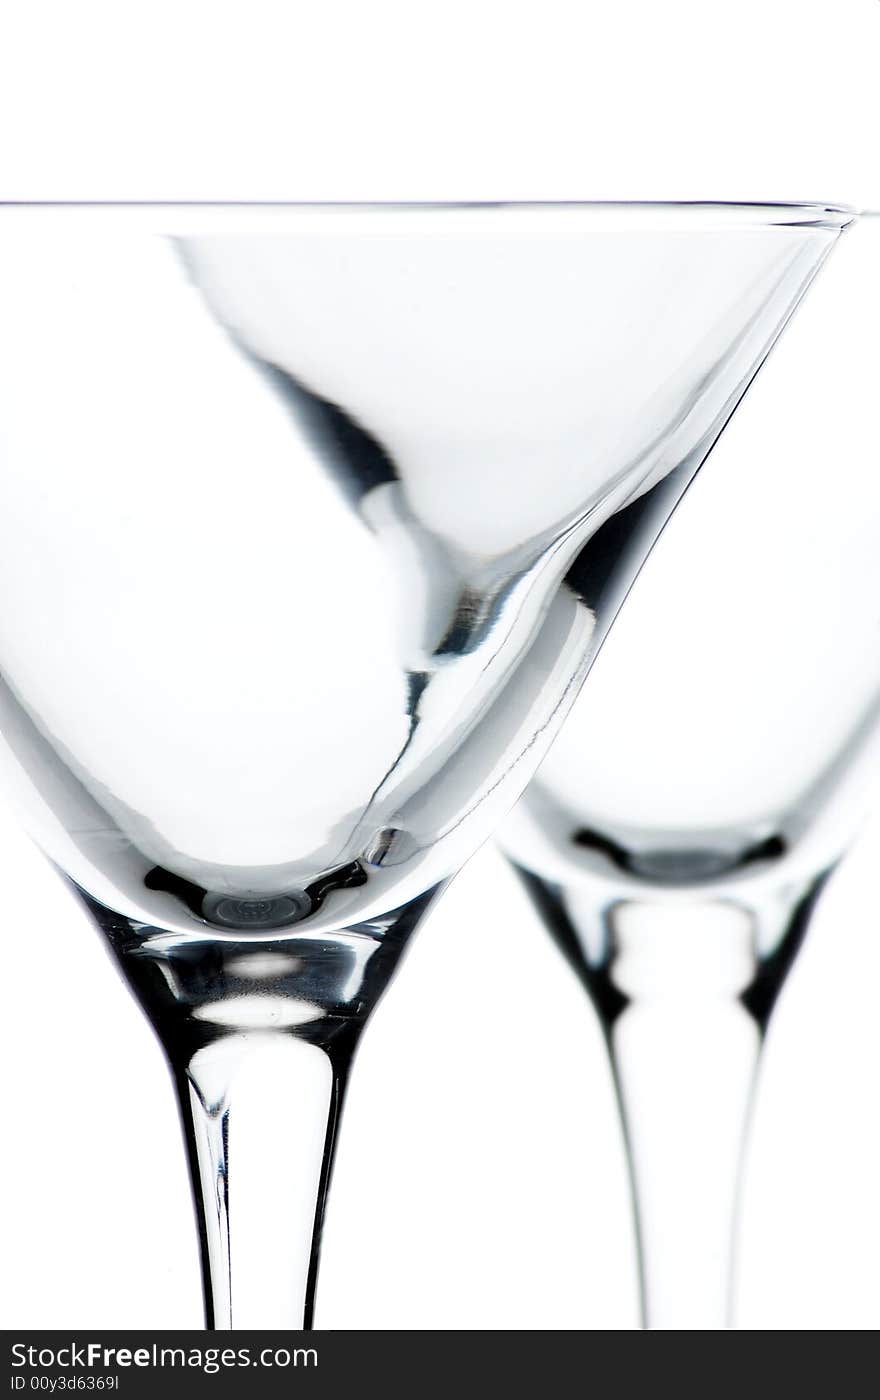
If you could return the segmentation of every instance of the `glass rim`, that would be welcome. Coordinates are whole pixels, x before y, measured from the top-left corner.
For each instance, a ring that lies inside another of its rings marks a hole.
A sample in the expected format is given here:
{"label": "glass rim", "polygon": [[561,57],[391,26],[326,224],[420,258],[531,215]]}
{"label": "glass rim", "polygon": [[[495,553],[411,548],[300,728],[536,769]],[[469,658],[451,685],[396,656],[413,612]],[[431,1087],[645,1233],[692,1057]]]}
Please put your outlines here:
{"label": "glass rim", "polygon": [[516,216],[525,223],[539,224],[566,214],[575,225],[612,225],[616,220],[633,227],[686,227],[703,220],[704,226],[727,227],[743,226],[824,228],[838,231],[860,217],[860,211],[851,206],[813,201],[726,201],[678,200],[674,201],[504,200],[210,200],[94,200],[0,200],[0,216],[28,215],[69,217],[112,215],[121,218],[162,218],[178,214],[232,220],[257,216],[283,221],[286,216],[307,221],[346,215],[367,220],[383,216],[396,216],[394,221],[431,215],[471,217]]}

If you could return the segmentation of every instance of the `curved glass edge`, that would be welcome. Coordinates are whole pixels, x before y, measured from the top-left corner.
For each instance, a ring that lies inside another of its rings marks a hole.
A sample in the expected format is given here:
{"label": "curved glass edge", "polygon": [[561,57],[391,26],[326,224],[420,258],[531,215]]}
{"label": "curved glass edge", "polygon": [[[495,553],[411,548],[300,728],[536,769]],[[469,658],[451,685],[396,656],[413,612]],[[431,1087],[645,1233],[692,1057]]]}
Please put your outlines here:
{"label": "curved glass edge", "polygon": [[44,218],[86,220],[98,217],[102,223],[134,223],[149,231],[164,232],[170,219],[222,227],[256,219],[283,229],[288,226],[319,232],[323,221],[343,221],[353,232],[359,223],[372,227],[382,218],[390,218],[395,227],[432,218],[454,221],[466,231],[478,231],[483,221],[494,226],[498,220],[513,221],[524,231],[540,232],[563,226],[572,231],[585,229],[612,230],[617,226],[646,230],[756,227],[811,228],[837,232],[861,216],[858,210],[847,205],[815,202],[676,201],[672,202],[536,201],[403,201],[397,202],[221,201],[0,201],[0,219]]}

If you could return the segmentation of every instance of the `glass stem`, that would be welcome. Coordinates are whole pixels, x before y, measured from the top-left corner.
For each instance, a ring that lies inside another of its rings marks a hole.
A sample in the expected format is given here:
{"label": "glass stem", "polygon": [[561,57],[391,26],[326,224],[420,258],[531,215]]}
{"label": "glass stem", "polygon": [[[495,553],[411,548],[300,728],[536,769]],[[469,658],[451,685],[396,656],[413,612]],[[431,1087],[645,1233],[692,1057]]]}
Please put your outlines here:
{"label": "glass stem", "polygon": [[800,946],[825,874],[793,890],[740,885],[725,897],[702,898],[699,891],[619,890],[592,884],[564,890],[521,872],[548,926],[587,987],[602,1022],[611,1061],[629,1160],[638,1245],[643,1326],[653,1330],[722,1330],[732,1326],[735,1229],[742,1163],[754,1088],[768,1019],[785,977]]}
{"label": "glass stem", "polygon": [[762,1043],[762,1032],[738,999],[713,985],[701,989],[691,986],[688,999],[665,986],[634,999],[606,1032],[628,1152],[637,1225],[643,1326],[650,1329],[718,1330],[730,1327],[733,1235],[741,1162],[752,1094]]}
{"label": "glass stem", "polygon": [[182,1116],[200,1232],[207,1327],[214,1329],[311,1329],[322,1226],[342,1102],[351,1062],[363,1028],[395,970],[412,933],[438,893],[437,887],[379,919],[323,934],[199,936],[132,923],[78,890],[160,1041],[174,1077]]}
{"label": "glass stem", "polygon": [[347,1067],[338,1055],[282,1032],[265,1030],[227,1035],[197,1050],[183,1071],[176,1076],[200,1229],[207,1327],[214,1329],[311,1328],[323,1215]]}

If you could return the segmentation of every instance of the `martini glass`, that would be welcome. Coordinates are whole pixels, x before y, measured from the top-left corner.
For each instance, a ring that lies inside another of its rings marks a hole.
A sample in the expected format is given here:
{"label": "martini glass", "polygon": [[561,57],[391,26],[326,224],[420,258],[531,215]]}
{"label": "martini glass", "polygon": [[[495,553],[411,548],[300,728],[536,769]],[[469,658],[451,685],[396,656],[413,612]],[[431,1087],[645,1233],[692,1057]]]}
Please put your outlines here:
{"label": "martini glass", "polygon": [[880,469],[874,420],[877,312],[880,307],[880,221],[864,217],[787,342],[664,534],[551,752],[500,835],[549,930],[589,992],[604,1029],[620,1104],[636,1209],[645,1326],[689,1330],[730,1326],[733,1242],[742,1149],[758,1063],[771,1013],[825,884],[861,825],[880,766],[880,632],[878,628]]}
{"label": "martini glass", "polygon": [[346,1079],[362,1028],[435,895],[518,797],[557,729],[642,558],[851,215],[818,206],[6,206],[0,215],[0,583],[2,779],[34,837],[86,905],[163,1045],[179,1098],[200,1225],[208,1327],[311,1326],[323,1210]]}

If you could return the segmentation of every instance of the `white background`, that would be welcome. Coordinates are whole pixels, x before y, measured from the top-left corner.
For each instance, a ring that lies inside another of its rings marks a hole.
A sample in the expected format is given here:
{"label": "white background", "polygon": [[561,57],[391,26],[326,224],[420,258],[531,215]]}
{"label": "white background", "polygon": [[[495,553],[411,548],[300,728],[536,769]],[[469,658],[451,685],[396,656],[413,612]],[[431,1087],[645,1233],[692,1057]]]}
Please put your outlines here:
{"label": "white background", "polygon": [[[266,3],[56,3],[8,0],[0,20],[0,198],[642,198],[817,199],[880,207],[877,77],[880,25],[878,0],[741,0],[729,3],[561,3]],[[602,1050],[593,1015],[499,858],[488,848],[469,865],[424,929],[365,1038],[350,1098],[327,1229],[318,1325],[326,1327],[632,1327],[635,1323],[634,1262],[621,1150]],[[3,1104],[1,1324],[8,1326],[199,1326],[195,1247],[174,1107],[158,1051],[85,918],[5,817],[0,1035]],[[874,893],[880,830],[868,832],[829,890],[774,1022],[750,1153],[740,1273],[740,1326],[777,1328],[874,1328],[880,1323],[877,1074],[880,1034],[874,1008],[880,971]]]}

